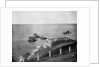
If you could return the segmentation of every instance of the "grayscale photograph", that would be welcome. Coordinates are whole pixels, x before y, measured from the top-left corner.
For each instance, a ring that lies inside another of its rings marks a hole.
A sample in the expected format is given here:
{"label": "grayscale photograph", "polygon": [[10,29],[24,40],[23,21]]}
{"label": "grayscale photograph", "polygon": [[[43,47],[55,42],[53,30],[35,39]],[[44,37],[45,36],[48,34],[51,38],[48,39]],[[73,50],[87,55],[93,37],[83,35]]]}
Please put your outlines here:
{"label": "grayscale photograph", "polygon": [[77,62],[77,11],[13,11],[12,14],[12,62]]}

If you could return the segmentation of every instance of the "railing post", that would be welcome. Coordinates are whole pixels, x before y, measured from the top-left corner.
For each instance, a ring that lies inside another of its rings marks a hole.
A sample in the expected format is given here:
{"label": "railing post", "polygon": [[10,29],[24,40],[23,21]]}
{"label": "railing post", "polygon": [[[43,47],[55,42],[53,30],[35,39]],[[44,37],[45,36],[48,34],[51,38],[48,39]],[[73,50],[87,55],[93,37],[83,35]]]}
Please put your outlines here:
{"label": "railing post", "polygon": [[37,53],[37,61],[39,61],[40,60],[39,55],[39,53]]}
{"label": "railing post", "polygon": [[60,48],[60,56],[62,53],[62,48]]}
{"label": "railing post", "polygon": [[49,51],[49,59],[51,56],[51,51]]}
{"label": "railing post", "polygon": [[71,52],[71,46],[69,46],[69,52]]}

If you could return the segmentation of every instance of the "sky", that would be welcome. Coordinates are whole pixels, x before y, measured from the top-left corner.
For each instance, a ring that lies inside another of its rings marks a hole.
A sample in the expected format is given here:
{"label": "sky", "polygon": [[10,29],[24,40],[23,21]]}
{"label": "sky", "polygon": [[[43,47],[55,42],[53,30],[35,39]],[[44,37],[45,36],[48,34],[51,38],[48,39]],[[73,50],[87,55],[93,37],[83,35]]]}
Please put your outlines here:
{"label": "sky", "polygon": [[61,23],[59,24],[64,23],[77,23],[77,11],[13,11],[12,14],[12,23],[15,24],[56,24]]}

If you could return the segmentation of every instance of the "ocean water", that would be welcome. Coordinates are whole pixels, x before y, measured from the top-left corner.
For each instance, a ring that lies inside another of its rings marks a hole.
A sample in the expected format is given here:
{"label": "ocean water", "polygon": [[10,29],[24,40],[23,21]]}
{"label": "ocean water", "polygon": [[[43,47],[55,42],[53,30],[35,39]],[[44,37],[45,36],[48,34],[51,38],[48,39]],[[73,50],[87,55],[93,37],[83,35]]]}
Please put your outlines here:
{"label": "ocean water", "polygon": [[[45,36],[53,38],[66,37],[70,37],[68,38],[75,39],[76,41],[77,37],[77,24],[13,24],[12,27],[12,55],[16,61],[17,59],[18,61],[18,57],[23,55],[24,54],[31,51],[36,48],[36,46],[44,44],[44,41],[38,41],[34,43],[33,42],[31,43],[28,42],[28,37],[33,35],[33,33],[36,33],[41,36]],[[71,31],[71,34],[65,35],[63,35],[63,32],[67,31],[67,30]]]}

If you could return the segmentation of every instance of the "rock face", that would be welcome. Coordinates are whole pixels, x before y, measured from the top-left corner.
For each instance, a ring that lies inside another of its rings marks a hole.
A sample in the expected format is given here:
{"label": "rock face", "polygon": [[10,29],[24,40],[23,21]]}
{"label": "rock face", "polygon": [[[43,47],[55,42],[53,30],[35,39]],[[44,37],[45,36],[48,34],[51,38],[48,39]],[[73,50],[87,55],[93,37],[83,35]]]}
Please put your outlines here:
{"label": "rock face", "polygon": [[[66,37],[61,37],[63,38],[54,38],[45,40],[45,43],[41,45],[36,47],[37,48],[33,50],[27,55],[22,57],[25,59],[23,62],[35,62],[42,61],[40,62],[44,61],[48,61],[49,63],[48,57],[49,59],[49,56],[53,57],[54,56],[58,56],[56,58],[57,60],[57,58],[59,55],[59,50],[61,47],[63,52],[61,52],[64,53],[64,52],[67,53],[68,53],[68,49],[70,49],[68,47],[72,45],[72,46],[76,47],[74,46],[77,45],[77,41],[70,39]],[[52,62],[51,58],[50,61],[51,62]],[[72,49],[74,50],[76,48]],[[75,50],[75,51],[76,51],[77,50]],[[27,57],[26,58],[26,56],[27,56]],[[62,57],[62,56],[61,55],[61,57]],[[65,57],[65,56],[64,55],[64,57]],[[60,60],[61,60],[61,59],[60,58]],[[60,61],[58,61],[58,62],[59,62]],[[56,61],[56,62],[57,62],[57,61]]]}

